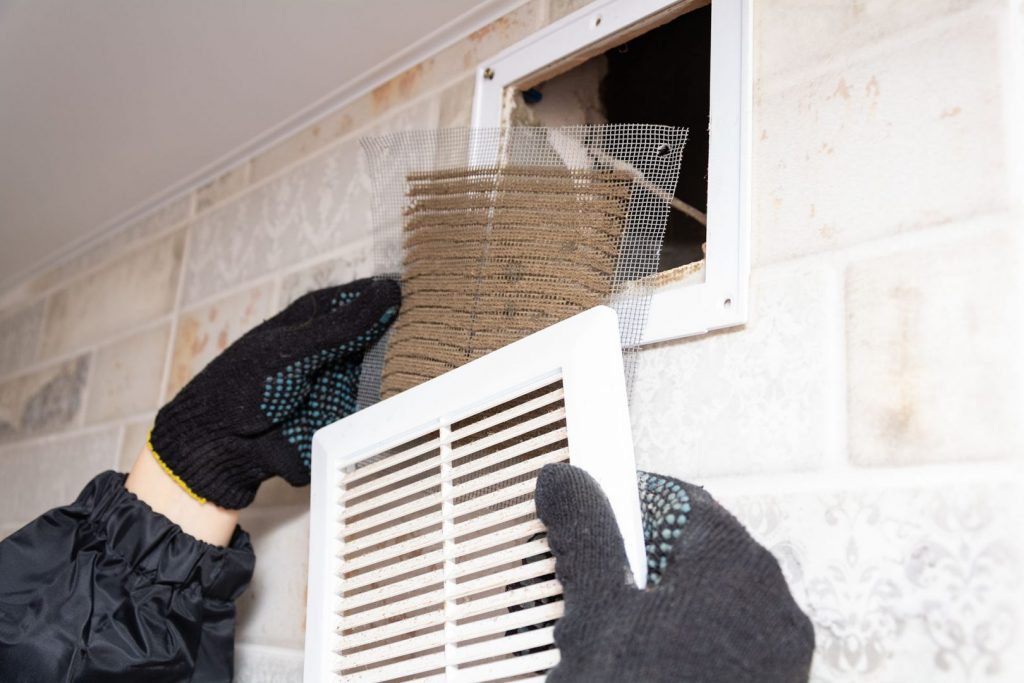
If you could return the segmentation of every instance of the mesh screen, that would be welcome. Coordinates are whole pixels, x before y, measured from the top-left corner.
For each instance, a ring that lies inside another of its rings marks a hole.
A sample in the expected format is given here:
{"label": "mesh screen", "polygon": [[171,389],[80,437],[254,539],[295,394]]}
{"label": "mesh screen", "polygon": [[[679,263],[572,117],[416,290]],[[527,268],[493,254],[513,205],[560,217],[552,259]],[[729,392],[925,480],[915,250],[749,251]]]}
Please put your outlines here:
{"label": "mesh screen", "polygon": [[651,297],[667,218],[687,136],[686,129],[641,123],[557,128],[528,127],[415,131],[363,139],[374,191],[374,250],[377,274],[402,279],[403,307],[388,337],[371,350],[364,361],[359,400],[361,407],[392,395],[602,302],[617,311],[629,387]]}

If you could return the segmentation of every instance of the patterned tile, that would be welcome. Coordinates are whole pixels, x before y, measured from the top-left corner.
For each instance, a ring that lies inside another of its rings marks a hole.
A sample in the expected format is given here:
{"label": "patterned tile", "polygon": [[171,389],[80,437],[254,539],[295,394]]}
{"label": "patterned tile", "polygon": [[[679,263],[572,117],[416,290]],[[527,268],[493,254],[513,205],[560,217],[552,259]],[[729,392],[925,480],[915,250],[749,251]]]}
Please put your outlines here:
{"label": "patterned tile", "polygon": [[811,468],[820,463],[826,450],[830,422],[829,407],[840,390],[831,377],[840,361],[830,348],[830,331],[839,321],[828,293],[834,286],[826,273],[816,269],[796,268],[754,272],[751,285],[750,320],[745,327],[688,340],[649,347],[641,351],[630,405],[638,466],[642,469],[683,478]]}
{"label": "patterned tile", "polygon": [[41,301],[33,305],[5,314],[0,320],[0,376],[12,373],[29,364],[35,359],[39,343],[44,313],[44,302]]}
{"label": "patterned tile", "polygon": [[0,447],[0,467],[4,473],[0,480],[0,524],[24,524],[49,509],[71,503],[77,496],[81,489],[91,478],[114,465],[118,444],[118,431],[115,427],[101,430]]}
{"label": "patterned tile", "polygon": [[307,508],[288,508],[256,509],[250,508],[243,511],[239,524],[251,534],[257,558],[273,558],[273,565],[258,565],[251,585],[236,603],[238,610],[237,639],[242,642],[283,647],[302,648],[304,640],[309,522]]}
{"label": "patterned tile", "polygon": [[264,320],[269,314],[272,296],[272,284],[265,283],[251,289],[240,292],[206,305],[180,314],[172,355],[169,385],[164,395],[164,399],[170,399],[197,373],[232,343],[247,331]]}
{"label": "patterned tile", "polygon": [[994,681],[1018,681],[1024,670],[1019,656],[1024,615],[1013,606],[1019,605],[1024,566],[1019,528],[1021,484],[980,483],[948,486],[847,490],[721,500],[779,560],[796,600],[816,624],[816,651],[812,679],[813,683],[840,683],[869,680],[875,683]]}
{"label": "patterned tile", "polygon": [[[797,81],[761,79],[755,94],[756,121],[753,138],[753,263],[761,264],[850,245],[1005,207],[1015,201],[1014,190],[1005,181],[1011,148],[1004,109],[1005,85],[997,75],[1004,73],[1005,22],[996,14],[976,13],[954,23],[945,22],[905,40],[889,42],[852,63],[839,63],[822,75]],[[781,39],[793,43],[787,32]]]}
{"label": "patterned tile", "polygon": [[363,238],[369,234],[370,190],[357,143],[353,140],[337,147],[198,219],[195,224],[186,276],[184,300],[187,305],[244,282],[258,278]]}
{"label": "patterned tile", "polygon": [[[1003,232],[986,221],[965,225],[967,238],[855,263],[848,269],[847,306],[849,449],[853,462],[865,465],[900,465],[1024,456],[1024,420],[1020,419],[1024,398],[1024,325],[1019,316],[1007,315],[1024,300],[1024,250],[1015,224]],[[1013,223],[1008,219],[994,223]]]}
{"label": "patterned tile", "polygon": [[247,185],[249,181],[249,165],[247,162],[228,171],[196,190],[195,197],[195,209],[197,213],[205,210],[241,192]]}
{"label": "patterned tile", "polygon": [[169,323],[120,340],[96,351],[87,402],[86,423],[94,423],[157,409],[170,328]]}
{"label": "patterned tile", "polygon": [[344,284],[354,280],[371,276],[373,272],[372,243],[365,241],[324,261],[284,276],[278,298],[278,309],[282,309],[305,293],[329,286]]}
{"label": "patterned tile", "polygon": [[47,309],[44,340],[42,346],[43,356],[65,353],[102,340],[126,329],[152,321],[170,312],[173,305],[182,257],[184,232],[180,231],[125,255],[110,263],[102,270],[83,277],[53,295]]}
{"label": "patterned tile", "polygon": [[235,674],[234,679],[236,683],[301,683],[303,672],[303,652],[299,650],[243,645],[236,646],[235,661]]}
{"label": "patterned tile", "polygon": [[256,183],[276,173],[285,167],[298,162],[312,155],[333,142],[340,139],[354,130],[357,124],[365,123],[357,114],[358,104],[348,106],[328,116],[283,140],[251,160],[251,182]]}
{"label": "patterned tile", "polygon": [[44,433],[65,430],[79,424],[89,367],[88,356],[80,356],[7,381],[0,385],[0,441],[10,441]]}

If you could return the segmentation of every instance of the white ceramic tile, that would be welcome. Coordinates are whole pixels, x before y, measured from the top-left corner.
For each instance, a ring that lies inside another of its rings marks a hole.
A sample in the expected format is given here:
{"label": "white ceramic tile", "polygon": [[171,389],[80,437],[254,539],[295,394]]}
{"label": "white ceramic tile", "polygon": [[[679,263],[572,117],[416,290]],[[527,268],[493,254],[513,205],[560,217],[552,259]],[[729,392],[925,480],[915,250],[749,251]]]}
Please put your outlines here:
{"label": "white ceramic tile", "polygon": [[75,499],[83,486],[94,476],[114,466],[118,447],[118,431],[115,427],[101,430],[45,439],[0,447],[0,469],[4,473],[0,480],[0,523],[25,523],[51,508],[69,504]]}
{"label": "white ceramic tile", "polygon": [[[754,20],[755,49],[760,73],[767,74],[796,71],[823,64],[842,64],[850,53],[874,45],[883,40],[898,40],[901,34],[935,21],[949,21],[952,14],[970,8],[1000,6],[998,0],[929,0],[926,12],[923,5],[895,0],[860,0],[856,2],[810,3],[803,0],[762,0],[755,5]],[[552,0],[557,5],[561,0]]]}
{"label": "white ceramic tile", "polygon": [[15,372],[35,359],[39,343],[44,311],[44,302],[40,301],[35,304],[6,313],[0,320],[0,376]]}
{"label": "white ceramic tile", "polygon": [[298,262],[340,247],[369,235],[370,187],[359,161],[359,148],[356,140],[343,144],[199,218],[194,225],[189,261],[186,266],[185,303],[190,304],[223,290],[283,269]]}
{"label": "white ceramic tile", "polygon": [[51,297],[47,310],[42,348],[44,356],[72,351],[160,317],[170,312],[174,302],[183,249],[184,232],[180,231],[127,254],[110,263],[101,270],[82,277],[57,292]]}
{"label": "white ceramic tile", "polygon": [[250,533],[258,561],[252,583],[236,603],[238,610],[237,639],[244,642],[282,647],[301,648],[304,642],[309,524],[307,507],[256,509],[250,508],[243,511],[240,521],[241,527]]}
{"label": "white ceramic tile", "polygon": [[[1005,103],[1008,84],[1001,79],[1007,31],[999,13],[975,13],[956,23],[939,23],[928,31],[865,54],[860,61],[840,64],[825,74],[803,82],[761,80],[757,87],[753,136],[753,207],[752,256],[755,263],[764,263],[850,245],[1009,206],[1018,193],[1007,181],[1010,145]],[[803,13],[814,14],[806,4]]]}
{"label": "white ceramic tile", "polygon": [[90,364],[88,356],[80,356],[8,380],[0,384],[0,441],[8,441],[45,433],[66,430],[79,424]]}
{"label": "white ceramic tile", "polygon": [[241,644],[235,648],[235,683],[301,683],[303,671],[303,654],[301,650],[294,650]]}
{"label": "white ceramic tile", "polygon": [[816,625],[816,650],[812,679],[813,683],[878,683],[996,681],[1003,683],[1020,680],[1022,661],[1015,650],[1024,618],[1017,608],[1024,571],[1019,522],[1021,483],[966,483],[956,486],[927,487],[923,482],[920,488],[881,488],[869,490],[845,490],[721,500],[779,560],[795,598]]}
{"label": "white ceramic tile", "polygon": [[1024,299],[1024,261],[1018,225],[1008,224],[1003,231],[986,223],[972,224],[969,238],[853,263],[847,277],[847,321],[849,405],[849,451],[854,463],[869,465],[903,465],[916,463],[1016,457],[1024,455],[1024,356],[1024,321],[1013,313]]}
{"label": "white ceramic tile", "polygon": [[157,409],[159,401],[163,371],[170,331],[169,323],[123,339],[97,350],[89,383],[86,418],[88,424]]}
{"label": "white ceramic tile", "polygon": [[839,315],[829,294],[833,281],[821,270],[797,268],[754,273],[751,285],[750,321],[746,326],[685,341],[662,344],[641,351],[630,403],[638,468],[684,478],[816,467],[824,457],[830,424],[829,407],[839,388],[830,378],[840,360],[830,351],[829,340]]}

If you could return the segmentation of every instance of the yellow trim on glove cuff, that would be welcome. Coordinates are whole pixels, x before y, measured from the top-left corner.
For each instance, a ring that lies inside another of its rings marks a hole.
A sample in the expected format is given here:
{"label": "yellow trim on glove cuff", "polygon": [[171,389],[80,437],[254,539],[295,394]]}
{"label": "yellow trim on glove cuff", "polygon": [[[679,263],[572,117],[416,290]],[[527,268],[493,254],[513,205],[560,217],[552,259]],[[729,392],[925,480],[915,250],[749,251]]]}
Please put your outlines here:
{"label": "yellow trim on glove cuff", "polygon": [[198,495],[177,475],[169,467],[161,458],[156,451],[151,442],[151,433],[147,437],[147,447],[159,465],[175,483],[176,483],[192,498],[201,504],[205,504],[207,499]]}

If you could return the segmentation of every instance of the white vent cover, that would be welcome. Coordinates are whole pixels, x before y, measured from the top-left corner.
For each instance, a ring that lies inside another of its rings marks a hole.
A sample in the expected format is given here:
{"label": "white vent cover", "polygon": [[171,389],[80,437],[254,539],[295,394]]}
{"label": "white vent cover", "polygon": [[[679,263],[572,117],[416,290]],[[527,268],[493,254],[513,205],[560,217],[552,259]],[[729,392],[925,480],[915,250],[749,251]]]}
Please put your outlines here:
{"label": "white vent cover", "polygon": [[611,308],[596,307],[319,430],[313,440],[310,558],[304,681],[538,681],[559,659],[552,638],[553,624],[564,608],[542,525],[535,515],[533,493],[538,470],[546,463],[569,461],[591,473],[602,485],[616,515],[637,585],[646,584],[646,566],[617,320]]}

